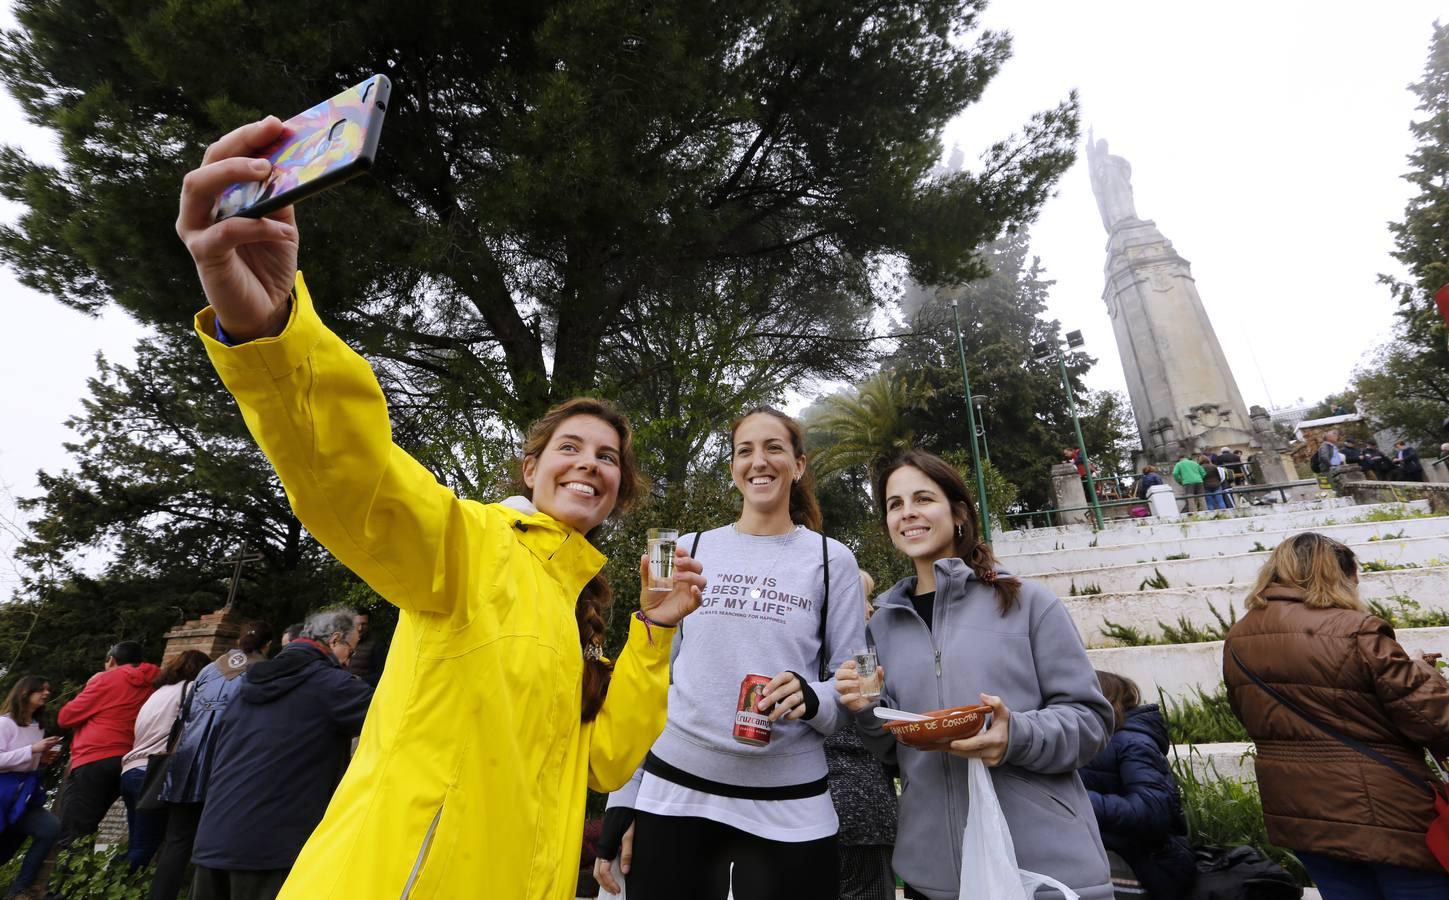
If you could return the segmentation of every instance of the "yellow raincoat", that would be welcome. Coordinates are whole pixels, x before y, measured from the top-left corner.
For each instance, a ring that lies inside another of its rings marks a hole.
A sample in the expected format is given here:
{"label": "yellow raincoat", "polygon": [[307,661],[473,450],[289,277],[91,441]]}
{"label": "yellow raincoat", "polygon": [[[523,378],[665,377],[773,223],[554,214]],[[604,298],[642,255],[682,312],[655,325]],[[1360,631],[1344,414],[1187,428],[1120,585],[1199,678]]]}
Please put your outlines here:
{"label": "yellow raincoat", "polygon": [[229,347],[215,340],[214,313],[204,309],[195,320],[206,349],[259,445],[274,464],[298,518],[323,545],[402,612],[385,670],[352,763],[281,893],[283,900],[394,898],[573,898],[579,865],[586,785],[601,792],[617,789],[627,781],[665,724],[670,629],[654,629],[652,640],[634,619],[605,703],[594,722],[581,724],[582,660],[574,609],[579,592],[606,560],[580,533],[521,502],[485,505],[459,499],[392,441],[384,398],[370,366],[321,323],[299,272],[290,321],[282,335]]}

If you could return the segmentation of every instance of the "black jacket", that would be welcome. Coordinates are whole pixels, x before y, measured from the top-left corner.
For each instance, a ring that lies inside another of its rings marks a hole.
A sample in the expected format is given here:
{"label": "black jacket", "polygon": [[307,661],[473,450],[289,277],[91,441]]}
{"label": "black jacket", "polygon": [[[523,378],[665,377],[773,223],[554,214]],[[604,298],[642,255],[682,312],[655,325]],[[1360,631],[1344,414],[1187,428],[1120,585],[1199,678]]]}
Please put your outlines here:
{"label": "black jacket", "polygon": [[1186,896],[1196,877],[1196,868],[1186,836],[1187,829],[1178,788],[1166,757],[1170,743],[1165,723],[1155,703],[1128,710],[1123,726],[1114,733],[1109,744],[1079,772],[1091,800],[1105,847],[1122,855],[1154,898],[1176,898]]}
{"label": "black jacket", "polygon": [[209,868],[228,870],[273,870],[290,868],[309,835],[321,819],[348,762],[352,738],[360,732],[373,692],[367,684],[340,668],[335,658],[321,644],[303,639],[290,644],[272,660],[255,664],[245,675],[237,695],[224,714],[219,729],[203,811],[195,842],[193,862]]}

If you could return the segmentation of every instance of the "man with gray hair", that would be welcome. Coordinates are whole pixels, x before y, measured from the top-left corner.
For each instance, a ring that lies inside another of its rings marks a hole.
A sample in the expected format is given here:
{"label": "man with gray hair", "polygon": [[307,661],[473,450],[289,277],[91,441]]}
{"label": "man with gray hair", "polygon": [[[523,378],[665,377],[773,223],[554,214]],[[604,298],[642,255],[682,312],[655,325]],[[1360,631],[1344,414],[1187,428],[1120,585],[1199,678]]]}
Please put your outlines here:
{"label": "man with gray hair", "polygon": [[352,609],[329,609],[309,616],[297,637],[272,660],[257,663],[248,672],[220,725],[211,775],[193,852],[196,871],[191,900],[271,900],[277,895],[308,836],[319,823],[346,766],[352,738],[359,734],[373,693],[372,688],[343,668],[359,640]]}

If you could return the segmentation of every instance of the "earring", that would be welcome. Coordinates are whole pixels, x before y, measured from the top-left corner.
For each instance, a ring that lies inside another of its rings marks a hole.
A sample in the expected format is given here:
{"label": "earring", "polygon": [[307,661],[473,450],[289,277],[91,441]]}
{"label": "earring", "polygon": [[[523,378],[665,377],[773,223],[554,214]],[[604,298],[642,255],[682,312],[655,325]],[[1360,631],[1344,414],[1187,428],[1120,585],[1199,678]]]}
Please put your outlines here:
{"label": "earring", "polygon": [[957,538],[961,538],[963,535],[962,527],[958,524],[955,529]]}

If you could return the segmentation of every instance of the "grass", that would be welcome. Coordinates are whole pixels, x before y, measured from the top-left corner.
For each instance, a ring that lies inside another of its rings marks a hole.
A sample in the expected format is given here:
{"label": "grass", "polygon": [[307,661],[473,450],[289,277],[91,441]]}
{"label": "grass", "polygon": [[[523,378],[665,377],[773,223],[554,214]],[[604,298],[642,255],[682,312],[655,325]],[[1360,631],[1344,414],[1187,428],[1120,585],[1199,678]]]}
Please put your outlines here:
{"label": "grass", "polygon": [[1192,694],[1175,700],[1159,693],[1159,702],[1173,742],[1194,744],[1205,743],[1246,742],[1251,739],[1230,708],[1225,687],[1220,685],[1214,693],[1208,693],[1195,687]]}
{"label": "grass", "polygon": [[1368,539],[1369,542],[1376,542],[1403,539],[1405,535],[1404,529],[1396,532],[1370,536]]}
{"label": "grass", "polygon": [[1290,851],[1273,845],[1268,839],[1262,811],[1261,801],[1256,784],[1221,778],[1200,779],[1187,759],[1179,758],[1171,763],[1181,791],[1184,811],[1188,824],[1190,842],[1195,846],[1210,844],[1231,846],[1245,844],[1255,847],[1287,870],[1301,886],[1312,883],[1302,865]]}
{"label": "grass", "polygon": [[1160,634],[1149,634],[1134,626],[1104,620],[1101,630],[1104,636],[1124,646],[1143,646],[1196,643],[1223,640],[1227,632],[1237,620],[1235,611],[1230,605],[1227,618],[1222,615],[1213,604],[1209,602],[1209,609],[1217,624],[1204,626],[1190,620],[1184,615],[1180,615],[1175,623],[1157,622]]}
{"label": "grass", "polygon": [[1164,557],[1164,559],[1168,561],[1177,560],[1181,560],[1190,558],[1190,554],[1185,552],[1177,554],[1171,554]]}
{"label": "grass", "polygon": [[1418,563],[1392,563],[1382,560],[1365,560],[1360,562],[1360,568],[1362,572],[1377,572],[1403,570],[1422,568]]}
{"label": "grass", "polygon": [[1155,576],[1143,579],[1138,588],[1139,591],[1150,589],[1165,589],[1171,586],[1169,580],[1161,573],[1160,569],[1154,567]]}
{"label": "grass", "polygon": [[1405,595],[1394,595],[1382,601],[1369,601],[1367,605],[1370,612],[1387,622],[1395,628],[1449,627],[1449,611],[1433,609],[1425,610],[1420,603]]}
{"label": "grass", "polygon": [[1073,579],[1068,596],[1075,596],[1098,595],[1104,593],[1103,589],[1099,583],[1088,583],[1079,589]]}
{"label": "grass", "polygon": [[1261,541],[1256,541],[1249,552],[1251,553],[1264,552],[1268,552],[1271,548],[1266,547]]}
{"label": "grass", "polygon": [[1427,511],[1411,508],[1405,505],[1400,505],[1371,510],[1351,521],[1355,523],[1365,523],[1388,522],[1410,519],[1430,518],[1443,516],[1447,513]]}

